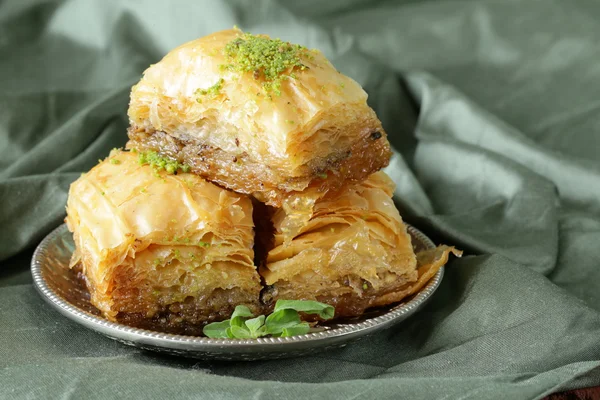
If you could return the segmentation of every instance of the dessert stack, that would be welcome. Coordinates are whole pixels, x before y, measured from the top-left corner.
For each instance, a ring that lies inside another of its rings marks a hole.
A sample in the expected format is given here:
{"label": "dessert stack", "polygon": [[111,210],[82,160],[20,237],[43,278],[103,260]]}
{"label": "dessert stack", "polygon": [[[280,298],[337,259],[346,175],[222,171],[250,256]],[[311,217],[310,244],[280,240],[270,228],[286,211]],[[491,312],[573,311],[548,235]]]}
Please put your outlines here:
{"label": "dessert stack", "polygon": [[196,335],[205,323],[227,319],[237,305],[245,305],[257,314],[271,309],[276,300],[317,300],[334,306],[337,317],[359,316],[368,308],[395,303],[416,292],[446,261],[452,249],[444,246],[416,255],[406,228],[392,200],[394,184],[381,169],[388,164],[391,150],[386,135],[374,111],[367,104],[367,94],[355,81],[337,71],[320,52],[263,35],[254,35],[235,29],[218,32],[179,46],[145,71],[141,81],[131,89],[129,139],[125,150],[114,150],[110,156],[70,186],[66,221],[77,245],[71,265],[82,270],[93,303],[107,318],[132,325]]}

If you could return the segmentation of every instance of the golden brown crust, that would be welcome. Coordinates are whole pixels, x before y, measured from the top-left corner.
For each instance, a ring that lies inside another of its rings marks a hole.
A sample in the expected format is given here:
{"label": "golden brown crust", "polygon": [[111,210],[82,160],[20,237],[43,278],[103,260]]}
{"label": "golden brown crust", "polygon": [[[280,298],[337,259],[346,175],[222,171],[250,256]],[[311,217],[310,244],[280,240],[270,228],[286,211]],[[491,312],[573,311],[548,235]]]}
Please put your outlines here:
{"label": "golden brown crust", "polygon": [[[335,190],[344,182],[358,182],[387,165],[391,153],[386,134],[373,110],[367,104],[367,95],[356,82],[338,72],[320,52],[305,50],[301,56],[303,69],[286,71],[288,78],[282,81],[279,95],[265,93],[260,73],[242,72],[223,67],[231,63],[224,51],[228,43],[245,37],[242,32],[234,29],[215,33],[183,45],[173,50],[159,62],[146,70],[140,82],[132,88],[129,112],[131,126],[129,147],[150,148],[184,160],[193,167],[195,172],[224,187],[246,194],[252,194],[261,201],[279,207],[287,196],[300,193],[310,187],[317,187],[324,191]],[[151,136],[163,134],[174,139],[174,145],[168,146],[165,140]],[[206,96],[198,93],[216,85],[219,89]],[[156,147],[149,142],[158,142]]]}
{"label": "golden brown crust", "polygon": [[262,307],[256,302],[256,294],[236,288],[230,289],[217,289],[202,296],[196,297],[190,297],[186,300],[163,305],[150,317],[143,312],[134,312],[128,311],[120,312],[115,316],[115,320],[127,325],[157,331],[187,335],[202,335],[202,329],[207,323],[224,320],[229,318],[237,305],[246,305],[256,316],[262,312]]}
{"label": "golden brown crust", "polygon": [[448,261],[450,254],[461,257],[462,252],[452,247],[442,245],[436,248],[417,253],[417,269],[418,277],[416,281],[408,282],[404,279],[396,279],[385,286],[375,289],[368,285],[363,288],[359,283],[363,281],[355,276],[350,276],[341,281],[322,283],[324,290],[313,292],[298,289],[303,282],[282,281],[266,288],[261,296],[267,310],[271,309],[277,299],[289,299],[316,300],[334,306],[336,318],[355,317],[362,315],[366,310],[396,303],[419,292],[429,281]]}
{"label": "golden brown crust", "polygon": [[362,183],[344,186],[337,194],[322,199],[276,210],[272,218],[275,231],[274,247],[269,251],[266,261],[259,271],[268,287],[263,293],[262,300],[268,305],[279,299],[308,299],[324,301],[335,306],[337,316],[358,316],[367,308],[378,305],[392,293],[398,293],[417,280],[416,259],[408,232],[391,199],[394,186],[390,179],[382,172],[378,172]]}
{"label": "golden brown crust", "polygon": [[424,287],[427,283],[448,261],[450,254],[452,254],[456,257],[462,257],[463,252],[452,246],[441,245],[435,248],[423,251],[417,253],[418,271],[418,279],[410,288],[408,295],[411,295],[416,293]]}
{"label": "golden brown crust", "polygon": [[160,322],[169,314],[168,325],[200,323],[223,317],[232,308],[227,305],[233,301],[259,308],[260,278],[254,266],[252,204],[249,198],[218,187],[193,174],[183,173],[172,175],[154,169],[148,165],[139,165],[137,156],[128,152],[117,151],[71,185],[68,201],[66,222],[74,237],[76,248],[71,265],[80,264],[91,295],[91,302],[110,320],[145,318]]}
{"label": "golden brown crust", "polygon": [[142,151],[154,151],[190,166],[192,172],[206,179],[237,192],[251,195],[262,202],[275,207],[281,207],[286,199],[302,196],[306,191],[316,191],[323,197],[329,192],[336,192],[345,184],[361,182],[374,172],[388,165],[391,152],[382,130],[378,130],[363,136],[348,149],[332,151],[327,157],[315,159],[303,168],[304,175],[293,177],[286,175],[286,171],[257,162],[247,152],[235,155],[185,136],[178,138],[156,131],[149,132],[136,127],[129,127],[128,134],[130,139],[125,147]]}
{"label": "golden brown crust", "polygon": [[388,305],[399,301],[409,295],[410,283],[406,281],[405,277],[394,277],[394,282],[390,284],[375,290],[367,284],[365,288],[361,287],[365,281],[353,275],[348,275],[341,280],[335,281],[325,281],[321,282],[323,289],[315,292],[299,290],[302,281],[282,281],[268,287],[262,293],[261,298],[267,311],[272,309],[277,299],[314,300],[328,304],[335,308],[335,318],[359,317],[369,308]]}

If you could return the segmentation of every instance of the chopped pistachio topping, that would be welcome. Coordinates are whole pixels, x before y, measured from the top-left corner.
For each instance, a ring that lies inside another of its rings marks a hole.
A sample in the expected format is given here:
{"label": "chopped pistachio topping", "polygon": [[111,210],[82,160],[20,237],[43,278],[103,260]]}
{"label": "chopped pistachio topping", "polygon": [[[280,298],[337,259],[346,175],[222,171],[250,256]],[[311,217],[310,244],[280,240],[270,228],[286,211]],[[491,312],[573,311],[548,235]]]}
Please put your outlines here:
{"label": "chopped pistachio topping", "polygon": [[210,243],[201,241],[199,241],[198,244],[198,246],[205,247],[210,247]]}
{"label": "chopped pistachio topping", "polygon": [[179,171],[184,172],[184,173],[189,172],[190,168],[188,165],[179,163],[178,161],[160,155],[156,152],[152,151],[146,152],[138,152],[138,161],[140,165],[150,165],[154,170],[157,173],[163,169],[167,174],[175,174]]}
{"label": "chopped pistachio topping", "polygon": [[365,281],[362,286],[363,290],[367,290],[368,289],[368,285]]}
{"label": "chopped pistachio topping", "polygon": [[[206,96],[213,97],[217,96],[222,88],[224,81],[225,80],[221,78],[213,85],[208,88],[204,89],[197,89],[195,93],[197,96]],[[199,97],[197,99],[198,102],[202,102],[202,99]]]}
{"label": "chopped pistachio topping", "polygon": [[277,39],[273,39],[263,36],[245,33],[240,37],[234,39],[225,46],[224,52],[230,63],[221,65],[223,69],[241,72],[251,72],[256,80],[263,78],[263,87],[266,93],[274,92],[278,97],[281,93],[281,82],[286,79],[295,79],[294,69],[304,70],[308,68],[302,61],[302,57],[309,59],[313,58],[308,49],[300,45],[294,44]]}
{"label": "chopped pistachio topping", "polygon": [[318,178],[325,179],[328,177],[327,173],[320,173],[316,175]]}
{"label": "chopped pistachio topping", "polygon": [[120,164],[120,161],[118,159],[112,158],[110,159],[110,163],[116,165]]}

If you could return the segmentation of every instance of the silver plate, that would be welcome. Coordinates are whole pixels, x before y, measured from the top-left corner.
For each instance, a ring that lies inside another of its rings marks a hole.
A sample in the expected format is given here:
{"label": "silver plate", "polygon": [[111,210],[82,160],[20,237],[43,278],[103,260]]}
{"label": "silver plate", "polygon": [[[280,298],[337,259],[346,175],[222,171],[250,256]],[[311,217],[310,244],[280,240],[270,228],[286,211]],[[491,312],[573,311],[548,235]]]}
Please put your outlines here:
{"label": "silver plate", "polygon": [[[323,327],[322,331],[303,335],[281,338],[263,338],[244,340],[213,339],[202,337],[177,335],[140,329],[109,321],[100,316],[99,311],[90,303],[88,291],[75,274],[68,267],[74,244],[71,235],[64,224],[47,235],[37,248],[32,258],[31,269],[35,287],[44,299],[63,315],[91,329],[120,342],[148,350],[201,359],[242,360],[258,360],[298,356],[337,347],[341,347],[350,342],[389,327],[407,318],[421,308],[438,287],[445,269],[441,268],[420,292],[399,304],[368,313],[359,318]],[[412,226],[407,226],[416,251],[435,247],[433,242],[421,232]]]}

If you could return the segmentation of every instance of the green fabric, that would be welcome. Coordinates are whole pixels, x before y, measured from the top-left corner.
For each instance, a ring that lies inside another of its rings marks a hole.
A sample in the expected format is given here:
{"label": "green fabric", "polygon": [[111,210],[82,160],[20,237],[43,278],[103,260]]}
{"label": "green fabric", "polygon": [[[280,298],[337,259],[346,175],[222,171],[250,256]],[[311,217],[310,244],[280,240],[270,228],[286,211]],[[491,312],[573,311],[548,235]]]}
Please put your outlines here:
{"label": "green fabric", "polygon": [[[600,385],[600,85],[600,4],[596,1],[319,1],[91,1],[5,0],[0,3],[0,258],[0,398],[96,398],[100,399],[228,398],[407,398],[532,399],[564,388]],[[298,359],[247,363],[207,362],[162,356],[121,345],[83,328],[54,312],[34,291],[28,269],[32,249],[46,233],[61,222],[69,183],[126,139],[128,91],[144,69],[178,44],[236,24],[254,33],[266,33],[322,50],[337,67],[363,85],[399,153],[388,170],[397,183],[403,217],[441,242],[458,245],[471,255],[452,262],[438,291],[424,310],[401,325],[344,348]]]}

